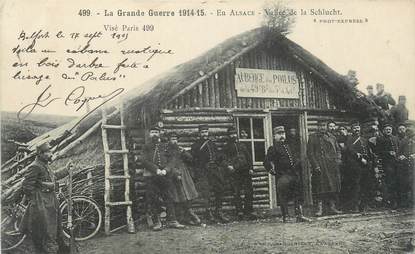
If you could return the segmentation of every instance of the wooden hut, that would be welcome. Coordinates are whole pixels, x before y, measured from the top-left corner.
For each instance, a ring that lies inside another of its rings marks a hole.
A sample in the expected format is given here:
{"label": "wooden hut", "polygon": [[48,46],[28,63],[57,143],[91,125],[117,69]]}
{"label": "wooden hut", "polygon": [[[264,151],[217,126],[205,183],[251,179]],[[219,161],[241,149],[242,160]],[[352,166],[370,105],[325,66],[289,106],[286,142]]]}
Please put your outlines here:
{"label": "wooden hut", "polygon": [[[167,132],[174,131],[179,134],[179,144],[188,149],[197,137],[198,124],[208,124],[213,138],[221,148],[227,129],[233,125],[238,131],[245,130],[249,136],[243,140],[251,150],[254,169],[254,208],[275,208],[277,204],[274,177],[265,172],[262,163],[267,149],[272,143],[272,127],[280,124],[299,130],[301,158],[306,159],[306,144],[308,135],[315,130],[318,119],[332,119],[338,122],[347,122],[352,119],[365,117],[373,110],[372,105],[366,100],[364,95],[353,87],[344,76],[340,75],[304,49],[284,36],[270,33],[266,29],[257,28],[229,39],[200,56],[188,62],[176,66],[167,73],[160,75],[134,89],[121,98],[123,114],[120,118],[120,108],[115,105],[107,107],[104,114],[97,111],[85,118],[71,122],[33,140],[29,143],[31,150],[40,142],[54,140],[55,158],[52,167],[62,166],[70,159],[80,167],[90,168],[95,166],[95,175],[100,175],[89,182],[99,194],[97,198],[111,203],[113,198],[125,200],[129,194],[127,184],[132,188],[131,195],[134,213],[142,208],[142,197],[141,166],[137,159],[143,144],[148,137],[148,128],[158,122],[163,122],[163,129]],[[118,185],[111,183],[103,171],[118,168],[121,176],[124,168],[131,174],[130,183],[125,183],[126,178],[111,179],[111,182],[119,181]],[[304,175],[306,186],[304,195],[307,204],[312,204],[309,169],[305,164]],[[103,193],[105,188],[112,192],[110,198],[108,193]],[[122,137],[124,133],[125,145]]]}

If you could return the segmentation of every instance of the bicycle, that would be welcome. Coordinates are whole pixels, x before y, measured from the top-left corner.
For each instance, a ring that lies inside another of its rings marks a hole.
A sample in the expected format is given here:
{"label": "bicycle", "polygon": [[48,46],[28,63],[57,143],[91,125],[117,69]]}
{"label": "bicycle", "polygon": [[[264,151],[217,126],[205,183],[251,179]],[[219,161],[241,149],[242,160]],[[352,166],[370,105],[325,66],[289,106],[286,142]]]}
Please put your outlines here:
{"label": "bicycle", "polygon": [[[72,218],[74,237],[76,241],[83,241],[92,238],[99,232],[102,222],[102,213],[96,201],[87,196],[80,195],[76,195],[72,197],[73,206],[72,209]],[[25,199],[24,197],[21,202],[7,206],[3,208],[1,224],[1,250],[5,251],[14,249],[23,243],[27,235],[19,232],[19,226],[24,213],[27,207]],[[60,184],[57,195],[60,204],[59,207],[62,217],[62,224],[63,234],[66,238],[70,238],[70,230],[68,227],[68,199],[62,190],[63,184]]]}

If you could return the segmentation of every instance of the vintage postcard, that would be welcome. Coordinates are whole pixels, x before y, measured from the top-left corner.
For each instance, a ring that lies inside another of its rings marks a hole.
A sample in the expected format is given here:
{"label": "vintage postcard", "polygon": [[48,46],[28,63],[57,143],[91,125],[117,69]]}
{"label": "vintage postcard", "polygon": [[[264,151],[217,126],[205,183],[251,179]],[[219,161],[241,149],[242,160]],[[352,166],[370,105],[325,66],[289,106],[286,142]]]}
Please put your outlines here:
{"label": "vintage postcard", "polygon": [[167,1],[134,0],[112,1],[5,0],[0,3],[1,214],[1,251],[5,253],[410,253],[414,252],[415,90],[415,0],[316,1],[294,0],[207,0]]}

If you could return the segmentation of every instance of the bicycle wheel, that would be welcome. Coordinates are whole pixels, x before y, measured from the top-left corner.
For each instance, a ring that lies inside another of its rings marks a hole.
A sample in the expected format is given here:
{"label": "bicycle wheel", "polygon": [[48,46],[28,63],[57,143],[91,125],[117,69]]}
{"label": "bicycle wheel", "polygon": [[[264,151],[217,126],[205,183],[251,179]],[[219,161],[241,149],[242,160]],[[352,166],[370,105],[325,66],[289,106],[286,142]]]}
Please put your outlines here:
{"label": "bicycle wheel", "polygon": [[26,236],[18,231],[18,226],[22,217],[24,207],[18,207],[11,209],[11,213],[3,213],[1,223],[1,250],[4,251],[11,250],[17,247],[25,240]]}
{"label": "bicycle wheel", "polygon": [[[87,197],[73,197],[72,218],[73,229],[75,240],[80,241],[86,240],[91,238],[96,235],[99,230],[101,226],[102,220],[102,215],[101,211],[95,201]],[[68,227],[68,204],[66,200],[65,202],[61,204],[60,210],[62,215],[62,223],[63,231],[64,235],[68,238],[70,237],[70,231]]]}

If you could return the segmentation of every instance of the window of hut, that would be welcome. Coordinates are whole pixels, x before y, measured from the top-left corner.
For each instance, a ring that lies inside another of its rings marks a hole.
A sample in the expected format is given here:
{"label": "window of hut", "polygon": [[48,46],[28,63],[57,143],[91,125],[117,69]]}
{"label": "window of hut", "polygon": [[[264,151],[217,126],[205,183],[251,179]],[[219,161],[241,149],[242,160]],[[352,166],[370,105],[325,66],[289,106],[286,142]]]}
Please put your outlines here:
{"label": "window of hut", "polygon": [[265,150],[264,121],[265,121],[264,117],[250,117],[242,116],[240,117],[236,117],[237,123],[238,135],[240,142],[244,143],[251,152],[251,159],[254,164],[260,165],[264,161],[265,155]]}

